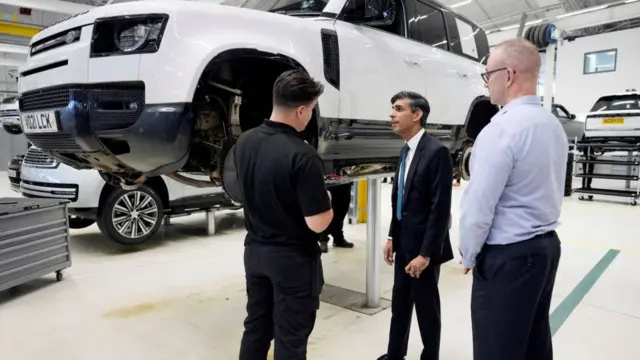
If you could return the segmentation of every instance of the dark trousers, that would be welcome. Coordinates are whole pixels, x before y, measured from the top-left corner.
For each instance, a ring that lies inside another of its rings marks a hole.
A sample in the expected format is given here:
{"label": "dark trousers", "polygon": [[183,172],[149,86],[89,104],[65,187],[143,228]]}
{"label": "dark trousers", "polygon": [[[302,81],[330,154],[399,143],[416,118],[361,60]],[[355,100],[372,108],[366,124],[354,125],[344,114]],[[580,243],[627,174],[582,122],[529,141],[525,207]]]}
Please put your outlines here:
{"label": "dark trousers", "polygon": [[332,200],[331,200],[334,216],[330,224],[323,233],[325,239],[326,241],[326,236],[331,235],[334,241],[340,241],[344,240],[343,228],[345,219],[348,212],[351,200],[351,190],[352,184],[350,183],[329,187],[328,189],[331,194]]}
{"label": "dark trousers", "polygon": [[440,268],[440,264],[430,264],[421,274],[419,278],[413,278],[405,272],[405,268],[412,259],[408,259],[401,250],[395,253],[394,276],[394,283],[392,293],[392,314],[387,355],[387,360],[401,360],[406,357],[414,304],[423,345],[423,349],[420,360],[439,360],[439,355],[441,331],[441,310],[438,283]]}
{"label": "dark trousers", "polygon": [[241,343],[239,360],[266,360],[271,340],[275,339],[274,360],[306,360],[308,338],[314,328],[319,302],[319,297],[324,281],[321,261],[319,255],[311,257],[302,254],[291,248],[260,245],[249,245],[245,247],[244,260],[248,301],[246,306],[247,316],[244,322],[245,329]]}
{"label": "dark trousers", "polygon": [[474,352],[474,360],[553,360],[553,353],[549,319],[550,304],[561,253],[560,242],[555,230],[526,241],[509,245],[485,245],[477,259],[473,272],[472,298],[471,305]]}

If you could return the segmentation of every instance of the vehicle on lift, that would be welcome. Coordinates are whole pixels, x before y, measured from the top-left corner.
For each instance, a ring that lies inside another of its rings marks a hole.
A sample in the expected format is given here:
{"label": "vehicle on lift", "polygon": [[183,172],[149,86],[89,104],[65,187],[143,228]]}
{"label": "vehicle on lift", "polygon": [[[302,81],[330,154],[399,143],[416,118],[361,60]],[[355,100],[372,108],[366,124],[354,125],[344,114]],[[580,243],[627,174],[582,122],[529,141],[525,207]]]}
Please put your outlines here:
{"label": "vehicle on lift", "polygon": [[624,92],[604,95],[597,100],[591,109],[586,115],[585,124],[585,141],[594,142],[610,141],[614,140],[619,142],[640,143],[640,92],[634,89]]}
{"label": "vehicle on lift", "polygon": [[70,201],[68,208],[70,216],[68,225],[74,229],[85,228],[97,222],[100,231],[109,239],[123,245],[139,245],[149,240],[159,229],[165,216],[176,216],[214,208],[237,209],[220,187],[198,188],[182,184],[164,176],[149,178],[134,190],[128,190],[107,184],[96,170],[78,170],[60,163],[43,151],[35,147],[30,147],[24,156],[15,157],[12,163],[23,159],[20,173],[8,175],[13,186],[17,179],[18,186],[11,188],[25,197],[66,199]]}
{"label": "vehicle on lift", "polygon": [[12,135],[18,135],[22,133],[21,125],[21,121],[19,113],[19,102],[17,96],[10,96],[6,97],[0,101],[0,122],[4,130],[8,133]]}
{"label": "vehicle on lift", "polygon": [[[77,169],[97,169],[109,183],[133,189],[146,178],[164,175],[192,186],[222,186],[228,190],[235,173],[228,155],[237,138],[245,131],[261,124],[270,115],[272,85],[279,74],[290,69],[301,69],[326,85],[311,123],[300,135],[322,155],[327,181],[340,178],[347,181],[361,175],[394,172],[403,140],[393,133],[389,117],[391,96],[404,89],[424,94],[432,106],[426,130],[444,142],[451,150],[456,176],[469,179],[468,162],[474,139],[499,109],[490,103],[481,76],[489,49],[486,34],[477,24],[433,0],[347,0],[273,1],[251,0],[247,1],[223,1],[222,5],[199,2],[154,1],[107,5],[70,17],[42,30],[32,38],[27,61],[19,78],[20,105],[24,132],[31,143],[51,154],[56,160]],[[183,172],[206,174],[207,181],[195,181],[183,176]]]}

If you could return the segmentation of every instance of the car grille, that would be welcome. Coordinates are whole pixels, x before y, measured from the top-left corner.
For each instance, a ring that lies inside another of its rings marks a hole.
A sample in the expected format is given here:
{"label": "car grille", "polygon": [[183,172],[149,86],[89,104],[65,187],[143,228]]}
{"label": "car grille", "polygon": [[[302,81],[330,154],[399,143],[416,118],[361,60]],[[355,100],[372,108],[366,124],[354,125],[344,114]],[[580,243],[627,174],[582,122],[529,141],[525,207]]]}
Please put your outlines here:
{"label": "car grille", "polygon": [[51,149],[60,152],[74,152],[83,151],[81,147],[77,143],[72,135],[68,134],[28,134],[28,140],[35,146],[42,149]]}
{"label": "car grille", "polygon": [[24,159],[23,164],[31,167],[42,168],[55,168],[58,166],[58,162],[51,156],[47,153],[35,147],[28,148],[28,150]]}
{"label": "car grille", "polygon": [[71,85],[64,85],[62,86],[58,86],[27,92],[21,95],[19,102],[20,102],[20,111],[24,112],[42,110],[56,109],[66,107],[70,101],[70,91],[72,87]]}

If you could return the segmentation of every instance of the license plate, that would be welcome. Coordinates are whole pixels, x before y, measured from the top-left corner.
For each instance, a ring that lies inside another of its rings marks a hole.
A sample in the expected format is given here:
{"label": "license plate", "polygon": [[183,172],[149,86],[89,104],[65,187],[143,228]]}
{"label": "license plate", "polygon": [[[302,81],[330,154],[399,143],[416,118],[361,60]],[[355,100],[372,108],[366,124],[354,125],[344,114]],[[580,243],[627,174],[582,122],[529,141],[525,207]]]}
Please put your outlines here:
{"label": "license plate", "polygon": [[13,178],[17,177],[17,174],[15,170],[8,170],[7,173],[8,171],[8,176],[10,177],[14,177]]}
{"label": "license plate", "polygon": [[624,123],[624,118],[617,117],[619,118],[605,118],[602,120],[602,124],[605,125],[623,125]]}
{"label": "license plate", "polygon": [[58,129],[55,111],[43,111],[41,112],[33,112],[21,114],[22,126],[24,133],[49,133],[58,132]]}

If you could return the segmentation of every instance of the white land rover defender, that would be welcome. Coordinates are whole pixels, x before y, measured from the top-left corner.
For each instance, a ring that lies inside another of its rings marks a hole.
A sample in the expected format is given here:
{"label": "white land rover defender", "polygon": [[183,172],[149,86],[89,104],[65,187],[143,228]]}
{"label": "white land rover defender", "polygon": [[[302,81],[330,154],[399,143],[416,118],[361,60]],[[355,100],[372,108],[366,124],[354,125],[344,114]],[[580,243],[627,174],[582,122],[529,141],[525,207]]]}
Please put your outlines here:
{"label": "white land rover defender", "polygon": [[[426,131],[440,138],[450,148],[458,176],[469,177],[466,161],[476,136],[498,110],[489,100],[481,78],[489,48],[485,32],[476,24],[433,0],[242,0],[216,4],[188,1],[138,1],[105,6],[72,16],[43,30],[31,39],[28,61],[18,78],[23,129],[29,141],[64,163],[78,169],[98,169],[109,182],[131,187],[143,179],[163,174],[195,186],[230,185],[225,182],[227,154],[241,133],[262,123],[271,113],[271,88],[277,76],[290,68],[303,69],[326,86],[308,128],[301,135],[324,158],[327,180],[348,178],[376,171],[394,172],[403,140],[393,133],[389,117],[391,96],[404,89],[424,94],[432,106]],[[211,182],[196,183],[181,176],[180,172],[199,172],[208,175]]]}

